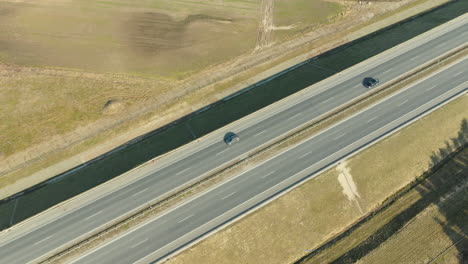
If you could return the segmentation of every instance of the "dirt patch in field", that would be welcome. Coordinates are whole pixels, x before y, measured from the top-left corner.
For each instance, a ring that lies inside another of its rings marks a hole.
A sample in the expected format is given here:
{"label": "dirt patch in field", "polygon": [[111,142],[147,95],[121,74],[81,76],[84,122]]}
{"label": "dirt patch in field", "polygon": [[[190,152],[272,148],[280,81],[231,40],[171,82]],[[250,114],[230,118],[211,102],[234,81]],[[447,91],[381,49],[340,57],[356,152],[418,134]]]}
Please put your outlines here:
{"label": "dirt patch in field", "polygon": [[144,13],[139,13],[133,14],[129,20],[124,22],[124,25],[128,28],[127,40],[135,50],[145,53],[142,55],[155,55],[169,49],[177,49],[187,44],[182,43],[183,35],[185,28],[185,23],[177,22],[170,16],[167,14],[146,12]]}
{"label": "dirt patch in field", "polygon": [[124,103],[118,100],[110,99],[112,100],[108,100],[104,105],[102,109],[102,113],[105,115],[111,115],[116,114],[120,112],[125,108]]}
{"label": "dirt patch in field", "polygon": [[203,26],[202,30],[214,33],[222,32],[222,29],[217,29],[215,23],[224,22],[232,23],[234,19],[230,18],[215,17],[202,14],[192,14],[180,21],[175,20],[172,16],[162,13],[145,12],[143,13],[133,13],[128,21],[124,21],[123,25],[126,29],[126,42],[130,43],[130,46],[138,52],[142,52],[143,56],[154,55],[160,55],[168,50],[172,50],[195,45],[202,41],[187,36],[192,35],[189,31],[193,30],[190,26],[194,23]]}
{"label": "dirt patch in field", "polygon": [[[439,148],[446,149],[446,141],[451,143],[451,138],[459,138],[459,133],[463,128],[464,120],[468,119],[468,110],[465,106],[468,102],[468,96],[465,95],[432,113],[394,135],[380,142],[371,148],[348,160],[348,167],[351,172],[360,197],[363,214],[351,203],[337,180],[342,170],[331,169],[314,179],[295,189],[247,217],[204,240],[166,262],[169,263],[291,263],[320,247],[321,244],[341,233],[360,219],[380,206],[384,201],[428,170],[433,164],[433,153],[438,153]],[[326,254],[327,260],[322,259],[317,263],[327,263],[340,255]]]}
{"label": "dirt patch in field", "polygon": [[359,211],[362,215],[364,213],[359,203],[360,196],[358,192],[356,184],[355,184],[346,161],[345,161],[336,167],[336,168],[339,174],[338,177],[338,181],[341,186],[343,190],[343,193],[347,198],[350,202],[354,202],[357,206],[359,210]]}
{"label": "dirt patch in field", "polygon": [[273,21],[274,0],[261,0],[261,6],[260,17],[261,15],[260,23],[258,29],[256,45],[255,50],[263,49],[272,45],[272,32],[274,28]]}

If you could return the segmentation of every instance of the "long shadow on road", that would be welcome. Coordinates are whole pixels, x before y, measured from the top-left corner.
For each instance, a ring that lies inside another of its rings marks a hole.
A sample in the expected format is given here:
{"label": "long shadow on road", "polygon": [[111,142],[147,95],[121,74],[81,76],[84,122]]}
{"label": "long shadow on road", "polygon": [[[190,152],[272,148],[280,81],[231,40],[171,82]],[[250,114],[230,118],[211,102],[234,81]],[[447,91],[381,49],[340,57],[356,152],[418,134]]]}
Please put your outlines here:
{"label": "long shadow on road", "polygon": [[332,50],[308,61],[294,70],[280,74],[275,78],[267,82],[255,84],[251,87],[247,87],[243,92],[229,100],[221,100],[210,107],[182,118],[173,123],[145,135],[107,154],[88,162],[87,166],[61,174],[50,180],[39,184],[17,194],[0,201],[0,231],[7,228],[47,209],[65,200],[84,192],[121,174],[155,157],[165,153],[219,128],[330,76],[369,58],[381,52],[448,21],[458,16],[468,12],[468,1],[456,1],[414,17]]}

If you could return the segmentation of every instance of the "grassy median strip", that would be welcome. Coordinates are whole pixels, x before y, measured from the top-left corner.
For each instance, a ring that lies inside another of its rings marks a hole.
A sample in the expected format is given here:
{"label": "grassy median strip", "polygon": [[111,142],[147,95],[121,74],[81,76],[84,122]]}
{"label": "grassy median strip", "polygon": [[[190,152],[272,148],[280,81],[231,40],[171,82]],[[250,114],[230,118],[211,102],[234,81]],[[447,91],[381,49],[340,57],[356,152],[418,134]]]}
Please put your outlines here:
{"label": "grassy median strip", "polygon": [[275,143],[260,150],[256,153],[245,159],[229,167],[218,173],[209,176],[203,180],[145,209],[115,225],[108,228],[89,238],[77,244],[69,250],[64,251],[48,260],[47,262],[61,261],[81,253],[102,243],[116,236],[127,229],[134,227],[150,219],[185,199],[224,181],[234,176],[279,153],[290,147],[298,144],[327,127],[361,110],[391,94],[443,67],[452,63],[462,57],[468,55],[468,50],[463,49],[451,54],[444,60],[420,70],[417,74],[409,76],[392,85],[381,88],[371,95],[343,108],[320,121],[311,123],[297,131],[293,131],[291,134]]}

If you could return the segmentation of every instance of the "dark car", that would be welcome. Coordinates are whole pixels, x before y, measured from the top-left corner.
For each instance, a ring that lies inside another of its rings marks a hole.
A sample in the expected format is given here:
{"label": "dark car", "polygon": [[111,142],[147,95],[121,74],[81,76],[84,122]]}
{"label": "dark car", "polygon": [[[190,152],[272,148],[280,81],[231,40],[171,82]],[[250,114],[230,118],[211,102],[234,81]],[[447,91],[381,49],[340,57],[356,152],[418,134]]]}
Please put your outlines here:
{"label": "dark car", "polygon": [[232,132],[227,133],[224,137],[224,142],[229,145],[233,145],[232,144],[239,141],[239,136],[236,134]]}
{"label": "dark car", "polygon": [[363,85],[367,88],[371,88],[375,86],[379,83],[379,80],[375,78],[369,77],[365,77],[363,81]]}

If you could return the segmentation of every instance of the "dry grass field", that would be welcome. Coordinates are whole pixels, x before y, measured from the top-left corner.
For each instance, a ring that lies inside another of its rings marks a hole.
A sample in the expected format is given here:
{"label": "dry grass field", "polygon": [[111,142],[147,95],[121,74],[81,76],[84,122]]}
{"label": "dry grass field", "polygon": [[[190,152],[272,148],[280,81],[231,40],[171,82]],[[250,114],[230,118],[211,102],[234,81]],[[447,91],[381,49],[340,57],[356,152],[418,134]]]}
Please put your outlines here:
{"label": "dry grass field", "polygon": [[468,200],[466,193],[468,186],[468,147],[454,156],[446,163],[413,188],[399,196],[394,202],[387,206],[339,239],[316,251],[300,264],[325,263],[449,263],[460,263],[461,254],[466,253],[468,242],[467,236],[468,232],[467,212]]}
{"label": "dry grass field", "polygon": [[[260,13],[260,0],[241,1],[217,0],[190,1],[165,0],[139,1],[137,5],[133,1],[123,0],[90,1],[86,0],[72,1],[51,0],[38,2],[22,1],[0,1],[1,19],[0,29],[3,33],[0,37],[0,61],[4,63],[29,66],[74,68],[94,72],[109,72],[142,75],[171,80],[184,78],[208,66],[222,62],[253,50],[255,46]],[[340,8],[338,4],[320,0],[308,1],[291,0],[277,2],[278,22],[299,25],[298,30],[314,24],[326,22],[327,18],[336,15]]]}
{"label": "dry grass field", "polygon": [[[468,255],[468,197],[467,193],[468,189],[468,148],[437,174],[438,179],[434,182],[443,184],[449,181],[458,180],[459,185],[454,187],[450,190],[441,190],[440,186],[434,184],[432,178],[424,185],[433,185],[424,191],[420,188],[414,191],[413,199],[402,199],[401,203],[395,205],[409,212],[414,204],[436,196],[435,201],[431,201],[423,210],[417,210],[418,214],[412,218],[408,219],[406,223],[396,234],[385,241],[378,247],[360,259],[357,263],[415,263],[461,263],[463,253],[466,262]],[[457,175],[463,179],[456,179]],[[440,182],[443,177],[444,181]]]}
{"label": "dry grass field", "polygon": [[[174,257],[166,262],[171,264],[200,263],[291,263],[299,259],[351,226],[357,221],[380,206],[384,201],[421,175],[462,142],[468,141],[466,122],[468,118],[468,96],[465,95],[361,153],[336,168],[331,169],[314,179],[293,190],[257,211]],[[327,253],[313,263],[328,263],[341,256],[347,249],[351,249],[353,244],[348,241],[335,251]]]}

